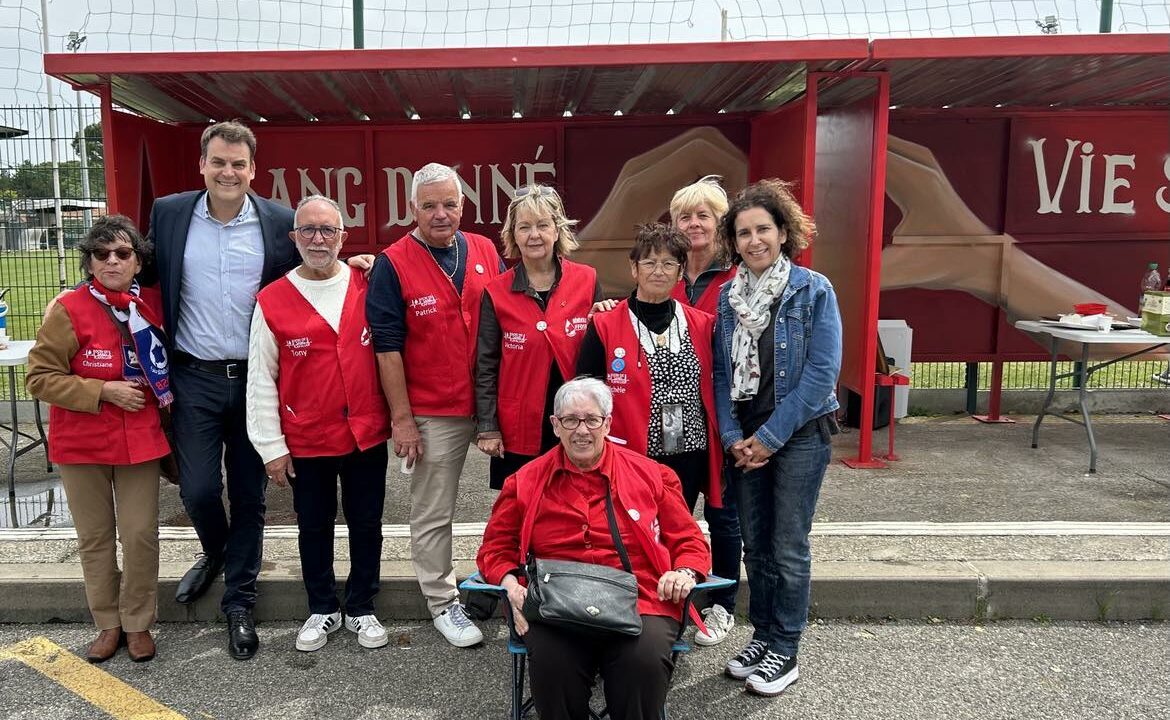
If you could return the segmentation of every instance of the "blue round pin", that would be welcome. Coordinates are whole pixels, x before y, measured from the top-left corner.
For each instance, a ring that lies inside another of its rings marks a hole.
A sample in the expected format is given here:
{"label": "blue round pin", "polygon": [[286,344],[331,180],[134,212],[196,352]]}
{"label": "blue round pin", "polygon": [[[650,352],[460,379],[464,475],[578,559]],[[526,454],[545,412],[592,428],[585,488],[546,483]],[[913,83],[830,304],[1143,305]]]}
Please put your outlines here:
{"label": "blue round pin", "polygon": [[613,372],[622,372],[625,367],[625,361],[620,358],[615,358],[611,364],[611,368]]}

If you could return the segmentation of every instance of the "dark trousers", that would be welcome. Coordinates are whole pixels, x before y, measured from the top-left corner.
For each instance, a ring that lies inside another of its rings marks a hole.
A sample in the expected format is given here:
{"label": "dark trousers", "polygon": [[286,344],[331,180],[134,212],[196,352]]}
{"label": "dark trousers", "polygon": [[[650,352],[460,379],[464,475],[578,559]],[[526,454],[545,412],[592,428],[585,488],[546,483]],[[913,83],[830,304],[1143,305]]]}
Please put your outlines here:
{"label": "dark trousers", "polygon": [[[260,570],[265,509],[265,467],[247,436],[245,417],[245,370],[241,366],[238,377],[232,379],[172,363],[170,376],[176,399],[171,409],[180,475],[180,494],[207,556],[224,559],[225,590],[221,603],[221,609],[254,607],[256,599],[256,580]],[[225,468],[230,520],[223,503]]]}
{"label": "dark trousers", "polygon": [[[715,508],[705,501],[703,515],[708,525],[712,557],[712,572],[719,577],[736,581],[735,585],[709,592],[700,603],[701,608],[717,604],[734,614],[741,571],[741,562],[743,546],[734,490],[729,476],[722,489],[722,508]],[[692,514],[700,493],[706,494],[708,486],[708,456],[706,450],[659,457],[654,459],[672,468],[679,476],[685,501]]]}
{"label": "dark trousers", "polygon": [[388,460],[387,444],[383,442],[365,451],[356,450],[344,456],[304,458],[292,458],[296,477],[291,481],[298,527],[298,546],[310,612],[314,614],[329,614],[339,610],[334,569],[334,529],[337,512],[337,484],[340,477],[342,506],[349,533],[350,572],[345,585],[345,613],[352,617],[374,614],[374,598],[379,590],[380,562],[382,543],[382,517]]}
{"label": "dark trousers", "polygon": [[754,638],[767,644],[770,650],[786,656],[795,656],[807,621],[810,595],[811,563],[809,536],[821,485],[831,456],[830,421],[819,417],[797,430],[783,447],[761,468],[747,472],[733,471],[744,543],[744,555],[750,592],[749,617],[754,627]]}
{"label": "dark trousers", "polygon": [[532,696],[541,720],[587,720],[589,701],[595,677],[600,673],[603,680],[606,703],[612,720],[659,720],[673,667],[671,648],[679,627],[677,621],[667,617],[643,615],[643,631],[638,637],[608,633],[569,629],[537,623],[532,624],[524,639],[528,649]]}

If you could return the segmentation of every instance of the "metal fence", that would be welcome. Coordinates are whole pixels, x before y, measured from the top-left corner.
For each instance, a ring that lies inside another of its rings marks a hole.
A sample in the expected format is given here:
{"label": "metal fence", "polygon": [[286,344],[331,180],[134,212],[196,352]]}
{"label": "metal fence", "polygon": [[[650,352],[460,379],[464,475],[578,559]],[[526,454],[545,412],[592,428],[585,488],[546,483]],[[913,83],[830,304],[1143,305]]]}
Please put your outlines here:
{"label": "metal fence", "polygon": [[[34,339],[48,301],[62,289],[75,285],[80,279],[79,258],[74,248],[97,217],[105,213],[104,169],[100,131],[100,107],[80,104],[53,108],[41,106],[0,106],[0,287],[9,289],[4,299],[9,306],[6,331],[12,339],[25,340]],[[0,377],[0,397],[7,397],[7,375]],[[18,374],[19,396],[24,398],[22,370]]]}
{"label": "metal fence", "polygon": [[[928,363],[912,363],[913,389],[969,389],[969,377],[975,377],[977,390],[990,390],[992,363],[932,362]],[[1127,361],[1117,363],[1094,373],[1089,380],[1089,389],[1149,389],[1164,388],[1170,384],[1170,366],[1164,361]],[[1047,389],[1051,364],[1046,361],[1004,363],[1002,388],[1006,390],[1035,389]],[[1057,389],[1072,389],[1076,387],[1073,377],[1057,381]],[[1076,363],[1070,361],[1058,363],[1058,372],[1063,374],[1074,370]],[[975,365],[976,376],[970,376],[969,365]]]}

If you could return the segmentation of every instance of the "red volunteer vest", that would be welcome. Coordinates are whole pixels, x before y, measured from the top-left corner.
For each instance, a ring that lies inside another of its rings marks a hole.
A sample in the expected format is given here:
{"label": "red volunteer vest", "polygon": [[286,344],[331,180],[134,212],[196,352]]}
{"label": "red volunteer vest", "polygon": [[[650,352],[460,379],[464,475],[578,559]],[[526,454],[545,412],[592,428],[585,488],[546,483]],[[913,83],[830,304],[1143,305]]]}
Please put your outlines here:
{"label": "red volunteer vest", "polygon": [[511,290],[516,270],[509,270],[492,281],[485,289],[493,303],[501,334],[498,386],[497,417],[505,448],[510,452],[534,456],[539,454],[543,425],[547,420],[543,414],[551,361],[555,358],[563,378],[570,379],[574,376],[577,356],[586,331],[596,283],[596,271],[591,267],[561,259],[561,279],[549,298],[546,311],[542,312],[537,302],[523,293]]}
{"label": "red volunteer vest", "polygon": [[737,266],[733,265],[731,267],[716,274],[695,303],[691,303],[687,296],[685,280],[680,280],[672,292],[672,297],[680,302],[712,315],[716,315],[719,296],[722,285],[731,280],[737,272]]}
{"label": "red volunteer vest", "polygon": [[[162,431],[157,402],[149,387],[142,386],[147,405],[140,411],[128,412],[111,403],[102,402],[96,414],[68,410],[54,405],[50,407],[49,441],[48,452],[50,462],[62,464],[130,465],[157,459],[169,454],[170,448]],[[112,381],[123,380],[123,366],[126,351],[121,334],[100,302],[91,295],[87,286],[82,285],[57,301],[67,310],[79,346],[70,363],[72,373],[80,377]],[[143,288],[139,297],[155,311],[157,317],[162,317],[161,296],[155,288]]]}
{"label": "red volunteer vest", "polygon": [[286,276],[282,277],[261,290],[257,297],[267,323],[275,337],[279,352],[278,390],[281,426],[291,455],[298,457],[344,456],[356,449],[365,450],[385,441],[390,435],[389,411],[381,388],[365,312],[366,280],[359,272],[351,272],[338,330],[334,330]]}
{"label": "red volunteer vest", "polygon": [[[593,322],[605,350],[606,366],[606,382],[613,394],[614,403],[611,435],[626,441],[626,448],[646,454],[650,414],[651,380],[648,364],[631,321],[627,299],[619,303],[613,311],[595,314]],[[709,482],[705,501],[716,507],[721,507],[722,446],[716,428],[716,417],[713,396],[713,316],[686,305],[682,304],[690,338],[700,364],[700,395],[706,413],[709,454]]]}
{"label": "red volunteer vest", "polygon": [[484,236],[463,232],[467,242],[467,256],[459,261],[466,264],[463,291],[461,296],[426,248],[408,234],[383,251],[393,265],[400,282],[406,310],[407,337],[403,354],[403,363],[412,414],[454,417],[474,417],[473,371],[481,298],[485,285],[499,274],[499,257],[493,243]]}

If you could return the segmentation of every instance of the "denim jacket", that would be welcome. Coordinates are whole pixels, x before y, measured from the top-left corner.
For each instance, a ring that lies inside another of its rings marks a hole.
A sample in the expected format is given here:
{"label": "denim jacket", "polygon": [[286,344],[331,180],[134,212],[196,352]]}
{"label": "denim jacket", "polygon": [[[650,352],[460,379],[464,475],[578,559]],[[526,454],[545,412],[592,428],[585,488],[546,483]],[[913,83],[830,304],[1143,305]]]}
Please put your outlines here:
{"label": "denim jacket", "polygon": [[[835,392],[842,359],[842,326],[836,297],[831,284],[825,276],[794,264],[774,322],[775,346],[775,408],[767,421],[755,434],[768,450],[777,451],[807,422],[839,408]],[[744,437],[731,396],[731,340],[738,320],[728,301],[730,281],[720,291],[715,332],[714,379],[716,412],[722,445],[727,449]]]}

